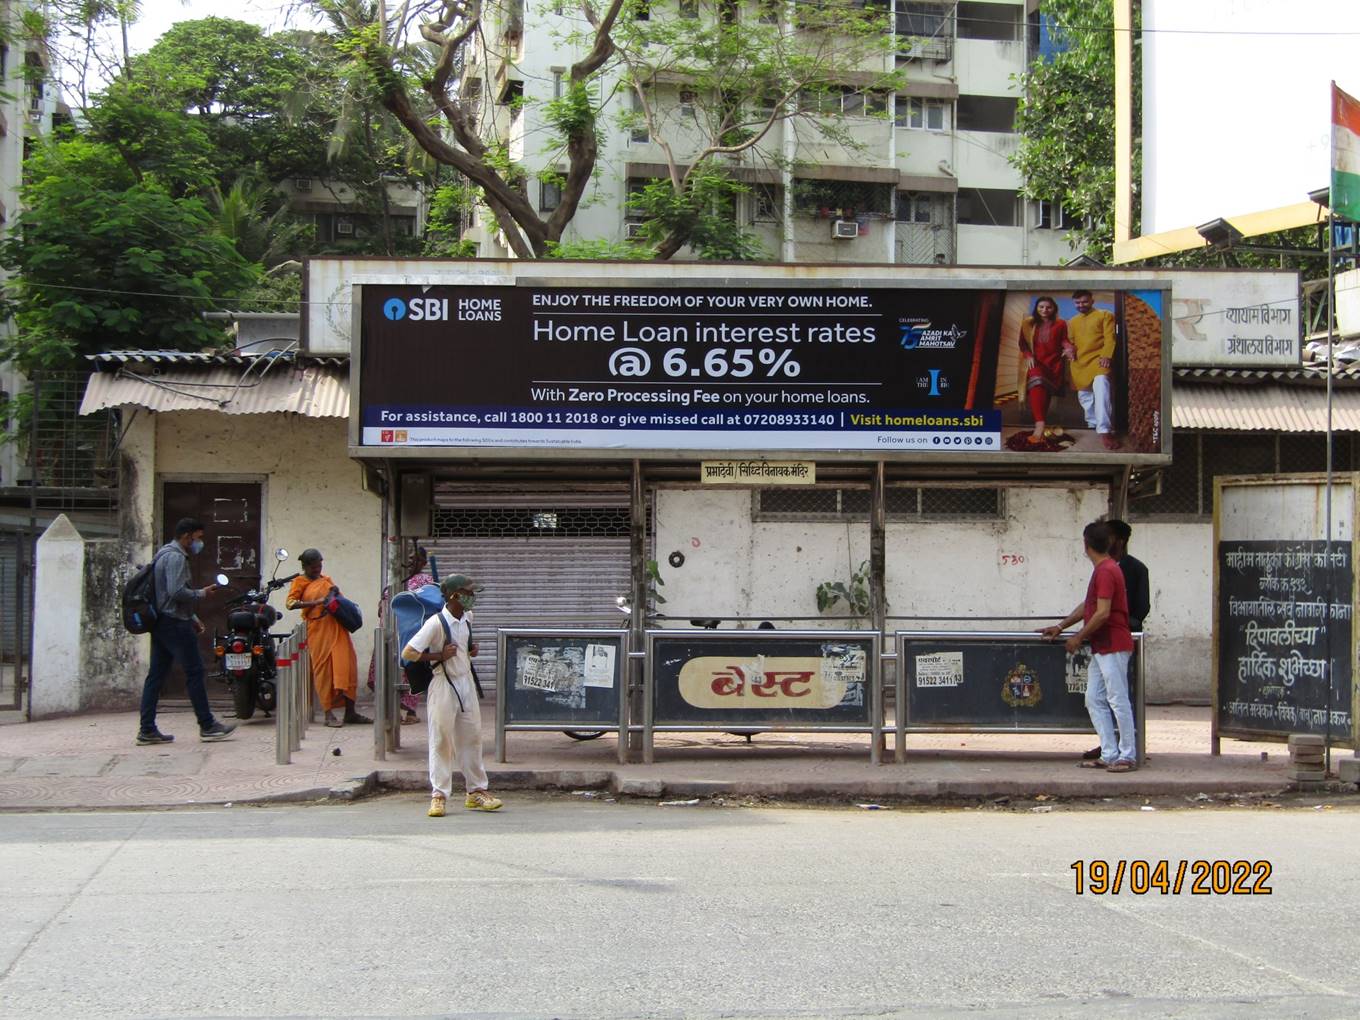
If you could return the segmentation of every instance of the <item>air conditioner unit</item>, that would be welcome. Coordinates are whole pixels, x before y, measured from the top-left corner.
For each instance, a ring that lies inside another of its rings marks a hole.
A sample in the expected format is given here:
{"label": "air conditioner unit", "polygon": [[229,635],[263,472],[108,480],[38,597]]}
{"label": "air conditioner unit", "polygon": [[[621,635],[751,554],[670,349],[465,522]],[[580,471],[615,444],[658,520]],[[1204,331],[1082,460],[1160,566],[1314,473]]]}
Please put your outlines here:
{"label": "air conditioner unit", "polygon": [[857,222],[852,220],[835,220],[833,223],[832,234],[833,239],[853,239],[859,237],[859,226]]}
{"label": "air conditioner unit", "polygon": [[635,240],[645,240],[647,236],[645,223],[641,222],[627,222],[625,225],[625,239],[630,241]]}

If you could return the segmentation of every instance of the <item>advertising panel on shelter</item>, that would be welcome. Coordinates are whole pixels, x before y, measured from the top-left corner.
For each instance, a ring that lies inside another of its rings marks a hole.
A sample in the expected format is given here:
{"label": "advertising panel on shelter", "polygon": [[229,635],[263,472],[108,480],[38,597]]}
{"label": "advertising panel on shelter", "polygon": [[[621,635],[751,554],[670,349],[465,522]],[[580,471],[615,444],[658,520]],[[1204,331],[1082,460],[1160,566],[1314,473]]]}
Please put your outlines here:
{"label": "advertising panel on shelter", "polygon": [[358,442],[363,447],[465,448],[528,455],[550,449],[582,452],[648,450],[889,453],[1110,458],[1167,453],[1164,363],[1170,295],[1165,289],[1017,290],[952,287],[828,287],[781,282],[711,286],[450,286],[364,285],[359,289]]}

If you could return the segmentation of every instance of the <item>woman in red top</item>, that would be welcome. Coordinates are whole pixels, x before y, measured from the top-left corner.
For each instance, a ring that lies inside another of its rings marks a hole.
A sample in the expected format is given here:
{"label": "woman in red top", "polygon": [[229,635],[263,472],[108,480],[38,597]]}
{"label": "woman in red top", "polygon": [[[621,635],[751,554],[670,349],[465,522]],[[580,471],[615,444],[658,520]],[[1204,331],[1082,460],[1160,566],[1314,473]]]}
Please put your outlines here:
{"label": "woman in red top", "polygon": [[1065,321],[1058,317],[1058,304],[1050,296],[1040,296],[1035,299],[1031,315],[1022,320],[1019,342],[1025,376],[1026,397],[1034,420],[1034,430],[1028,441],[1036,445],[1043,443],[1048,411],[1052,398],[1063,391],[1065,384],[1065,356],[1070,346]]}

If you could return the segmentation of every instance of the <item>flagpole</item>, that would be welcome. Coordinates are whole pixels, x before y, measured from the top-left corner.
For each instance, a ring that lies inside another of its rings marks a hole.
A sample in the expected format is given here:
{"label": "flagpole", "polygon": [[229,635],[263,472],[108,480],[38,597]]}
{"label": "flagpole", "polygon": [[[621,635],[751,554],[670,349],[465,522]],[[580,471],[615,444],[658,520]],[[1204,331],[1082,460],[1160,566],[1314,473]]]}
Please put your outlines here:
{"label": "flagpole", "polygon": [[[1326,439],[1325,526],[1324,561],[1326,565],[1326,599],[1328,606],[1323,618],[1324,632],[1324,654],[1326,662],[1326,716],[1324,738],[1324,776],[1331,771],[1331,720],[1334,680],[1332,648],[1331,606],[1335,599],[1334,571],[1331,561],[1333,522],[1333,477],[1334,471],[1333,400],[1334,348],[1333,313],[1334,293],[1335,236],[1334,193],[1335,173],[1333,169],[1329,182],[1327,213],[1327,282],[1326,305],[1327,341],[1326,381]],[[1336,166],[1336,130],[1334,126],[1331,133],[1331,168]],[[1329,108],[1336,102],[1336,83],[1332,80],[1329,95]]]}
{"label": "flagpole", "polygon": [[1330,625],[1331,605],[1334,601],[1335,586],[1331,554],[1333,523],[1333,408],[1334,340],[1333,331],[1334,255],[1335,223],[1330,192],[1327,213],[1327,278],[1326,315],[1327,329],[1326,430],[1325,537],[1324,554],[1326,566],[1327,610],[1323,620],[1324,626],[1326,667],[1326,719],[1324,741],[1324,774],[1329,773],[1332,729],[1331,720],[1334,679],[1333,675],[1332,632]]}

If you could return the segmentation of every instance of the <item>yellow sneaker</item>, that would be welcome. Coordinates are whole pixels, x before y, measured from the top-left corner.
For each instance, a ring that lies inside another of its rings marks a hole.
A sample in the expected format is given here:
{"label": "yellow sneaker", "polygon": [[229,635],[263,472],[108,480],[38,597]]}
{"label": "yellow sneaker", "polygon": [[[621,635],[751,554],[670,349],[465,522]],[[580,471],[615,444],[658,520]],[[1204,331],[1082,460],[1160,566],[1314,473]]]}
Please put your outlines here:
{"label": "yellow sneaker", "polygon": [[465,803],[465,807],[470,810],[493,811],[502,808],[502,801],[482,789],[468,794]]}
{"label": "yellow sneaker", "polygon": [[433,796],[427,814],[428,817],[436,818],[445,816],[445,806],[446,802],[444,796]]}

